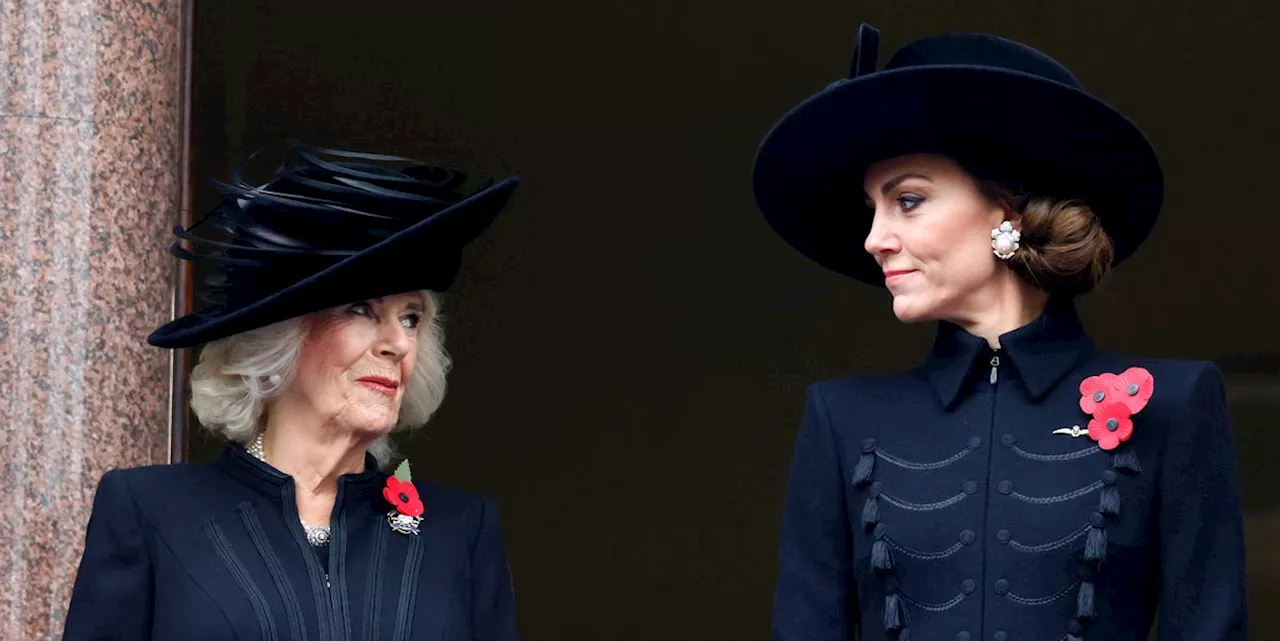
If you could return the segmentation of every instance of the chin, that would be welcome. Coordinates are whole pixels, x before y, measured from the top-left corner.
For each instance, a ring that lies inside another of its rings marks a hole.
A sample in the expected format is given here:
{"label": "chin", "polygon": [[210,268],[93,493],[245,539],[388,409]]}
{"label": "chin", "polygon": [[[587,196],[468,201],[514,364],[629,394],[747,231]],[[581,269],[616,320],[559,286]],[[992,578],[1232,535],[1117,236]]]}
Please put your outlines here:
{"label": "chin", "polygon": [[938,316],[931,305],[926,305],[908,295],[894,296],[892,308],[894,313],[900,322],[910,324],[937,320]]}
{"label": "chin", "polygon": [[398,415],[376,412],[371,412],[354,418],[348,422],[348,426],[354,431],[372,438],[381,437],[391,432],[395,427],[398,421]]}

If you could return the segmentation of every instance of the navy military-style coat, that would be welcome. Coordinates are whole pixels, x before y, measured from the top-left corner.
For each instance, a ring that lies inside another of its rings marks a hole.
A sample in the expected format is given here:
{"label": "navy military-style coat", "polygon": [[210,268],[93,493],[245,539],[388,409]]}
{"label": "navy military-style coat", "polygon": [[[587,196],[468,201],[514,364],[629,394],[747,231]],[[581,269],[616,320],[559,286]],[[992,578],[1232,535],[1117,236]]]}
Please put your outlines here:
{"label": "navy military-style coat", "polygon": [[314,548],[308,543],[298,518],[292,478],[257,460],[238,445],[229,445],[213,466],[173,465],[111,471],[103,476],[97,492],[65,628],[64,640],[283,641],[425,640],[438,641],[513,641],[517,639],[512,590],[496,510],[488,499],[415,480],[425,510],[417,535],[393,532],[386,517],[391,508],[381,494],[387,478],[368,457],[364,473],[340,477],[329,546]]}
{"label": "navy military-style coat", "polygon": [[[774,638],[780,641],[851,641],[857,628],[865,640],[968,641],[1146,641],[1157,609],[1160,641],[1236,641],[1245,639],[1245,581],[1242,516],[1233,442],[1226,415],[1224,383],[1210,363],[1135,359],[1096,351],[1070,304],[1054,304],[1034,322],[1001,337],[999,351],[953,325],[942,323],[926,365],[901,375],[826,381],[811,386],[794,456],[781,535],[779,579],[774,603]],[[1091,376],[1144,367],[1153,377],[1153,396],[1133,418],[1131,438],[1107,452],[1088,435],[1080,384]]]}

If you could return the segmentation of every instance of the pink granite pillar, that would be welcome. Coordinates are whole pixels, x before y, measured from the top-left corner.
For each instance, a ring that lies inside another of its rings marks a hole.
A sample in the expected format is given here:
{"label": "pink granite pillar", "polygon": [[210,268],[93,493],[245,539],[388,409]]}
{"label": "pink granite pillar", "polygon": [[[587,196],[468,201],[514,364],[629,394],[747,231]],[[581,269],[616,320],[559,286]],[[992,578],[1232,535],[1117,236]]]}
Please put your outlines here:
{"label": "pink granite pillar", "polygon": [[174,265],[163,249],[177,217],[181,183],[181,0],[0,0],[0,640],[59,638],[96,483],[108,468],[168,461],[170,355],[145,344],[146,333],[170,316]]}

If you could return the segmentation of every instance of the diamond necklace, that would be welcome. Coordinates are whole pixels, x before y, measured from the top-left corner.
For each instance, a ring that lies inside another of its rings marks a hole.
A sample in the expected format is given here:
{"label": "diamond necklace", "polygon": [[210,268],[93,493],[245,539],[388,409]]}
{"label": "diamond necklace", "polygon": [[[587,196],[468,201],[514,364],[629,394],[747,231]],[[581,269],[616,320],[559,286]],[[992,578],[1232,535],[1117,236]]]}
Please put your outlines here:
{"label": "diamond necklace", "polygon": [[[331,533],[329,526],[314,526],[301,522],[303,528],[308,541],[312,546],[319,547],[327,546],[330,541]],[[247,452],[264,463],[266,463],[263,450],[263,436],[261,431],[246,448]]]}

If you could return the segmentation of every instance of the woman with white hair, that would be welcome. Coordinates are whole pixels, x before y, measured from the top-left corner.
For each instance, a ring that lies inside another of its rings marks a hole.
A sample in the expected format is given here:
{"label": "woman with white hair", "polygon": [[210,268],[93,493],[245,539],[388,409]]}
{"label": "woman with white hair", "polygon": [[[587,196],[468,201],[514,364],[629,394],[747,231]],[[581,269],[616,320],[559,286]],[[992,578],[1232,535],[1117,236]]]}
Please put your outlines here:
{"label": "woman with white hair", "polygon": [[182,259],[216,261],[215,305],[162,326],[148,340],[165,349],[205,345],[192,375],[192,406],[202,425],[231,441],[211,466],[177,465],[110,471],[100,481],[65,628],[65,639],[299,640],[398,639],[504,641],[517,639],[512,590],[496,509],[486,498],[410,478],[407,462],[390,475],[391,432],[423,426],[442,402],[449,359],[443,347],[437,294],[453,283],[464,247],[493,221],[519,183],[516,178],[472,189],[462,173],[390,156],[299,148],[266,184],[254,187],[236,178],[222,204],[190,229],[177,228],[173,252]]}

